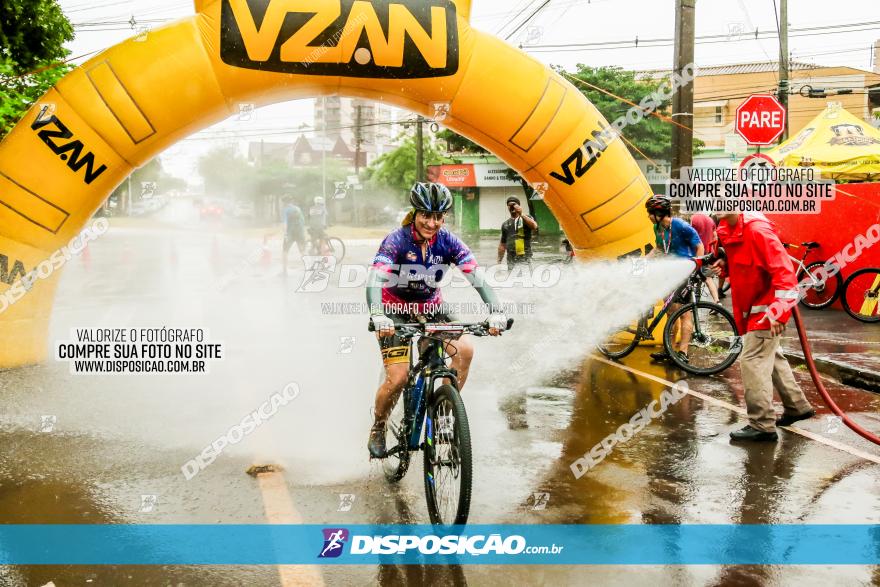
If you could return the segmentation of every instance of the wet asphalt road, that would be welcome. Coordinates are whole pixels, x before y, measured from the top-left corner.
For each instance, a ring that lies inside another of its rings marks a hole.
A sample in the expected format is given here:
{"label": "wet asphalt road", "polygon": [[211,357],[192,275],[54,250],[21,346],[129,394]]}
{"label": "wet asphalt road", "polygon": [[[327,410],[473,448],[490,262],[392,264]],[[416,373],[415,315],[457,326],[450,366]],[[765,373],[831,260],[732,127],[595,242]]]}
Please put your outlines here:
{"label": "wet asphalt road", "polygon": [[[293,503],[304,523],[339,525],[371,523],[428,523],[418,459],[400,486],[387,485],[377,465],[368,463],[364,446],[380,366],[375,344],[365,329],[365,313],[332,313],[320,304],[332,301],[361,302],[364,290],[331,287],[324,293],[296,293],[304,272],[296,267],[286,279],[279,275],[277,243],[271,240],[272,260],[244,261],[263,241],[253,233],[200,225],[183,210],[183,224],[199,230],[160,227],[114,228],[65,271],[53,317],[51,341],[67,339],[71,328],[173,327],[209,329],[211,340],[223,342],[227,356],[203,375],[103,376],[70,374],[66,363],[57,362],[0,373],[3,408],[0,420],[0,520],[4,523],[266,523],[262,494],[245,470],[254,463],[281,464]],[[473,434],[475,477],[470,523],[590,524],[605,523],[880,523],[880,465],[800,436],[782,432],[778,445],[737,446],[729,444],[726,432],[744,424],[742,417],[725,407],[687,396],[580,480],[574,478],[568,465],[662,393],[664,384],[587,357],[524,389],[503,376],[506,363],[529,349],[507,346],[503,340],[481,340],[465,396]],[[445,568],[346,566],[319,569],[327,585],[485,585],[494,583],[573,585],[777,585],[880,584],[880,567],[481,567]],[[1,585],[255,585],[280,585],[277,567],[20,567],[0,569]],[[300,385],[300,397],[189,482],[181,475],[181,465],[289,382]],[[830,391],[870,429],[880,430],[880,397],[831,383]],[[717,378],[688,378],[690,389],[735,405],[743,404],[737,366]],[[876,456],[880,453],[822,412],[800,427]],[[686,374],[650,362],[646,348],[623,360],[626,366],[673,382]],[[375,250],[375,243],[352,242],[347,260],[365,263]],[[820,404],[803,371],[795,372],[815,405]],[[490,262],[495,242],[479,246],[480,261]],[[56,416],[52,431],[40,431],[44,415]],[[342,494],[355,495],[349,511],[342,511]],[[348,336],[356,338],[349,353],[341,345]],[[528,314],[517,317],[519,328],[528,328]]]}

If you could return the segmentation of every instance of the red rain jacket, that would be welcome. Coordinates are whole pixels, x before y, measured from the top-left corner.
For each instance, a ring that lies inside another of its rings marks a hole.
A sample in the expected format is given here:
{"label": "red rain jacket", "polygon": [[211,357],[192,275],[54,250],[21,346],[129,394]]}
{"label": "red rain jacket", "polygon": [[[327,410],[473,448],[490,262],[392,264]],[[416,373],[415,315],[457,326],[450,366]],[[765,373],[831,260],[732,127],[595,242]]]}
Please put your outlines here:
{"label": "red rain jacket", "polygon": [[731,285],[731,296],[734,316],[740,333],[759,330],[769,330],[770,322],[766,315],[769,306],[774,303],[779,309],[777,321],[784,324],[790,319],[792,305],[797,302],[797,278],[790,258],[782,244],[773,224],[762,214],[742,214],[736,226],[731,228],[725,219],[721,221],[717,230],[718,239],[725,250],[727,258],[726,266]]}

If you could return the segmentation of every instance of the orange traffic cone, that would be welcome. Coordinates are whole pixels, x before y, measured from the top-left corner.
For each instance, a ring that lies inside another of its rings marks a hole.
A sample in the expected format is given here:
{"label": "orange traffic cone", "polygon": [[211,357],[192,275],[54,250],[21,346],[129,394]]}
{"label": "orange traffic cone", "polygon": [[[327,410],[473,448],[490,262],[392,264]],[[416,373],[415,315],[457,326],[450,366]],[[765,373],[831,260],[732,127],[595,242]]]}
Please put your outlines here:
{"label": "orange traffic cone", "polygon": [[264,235],[262,247],[262,251],[260,259],[261,266],[266,267],[271,265],[272,259],[272,253],[269,247],[268,243],[269,239],[269,235]]}

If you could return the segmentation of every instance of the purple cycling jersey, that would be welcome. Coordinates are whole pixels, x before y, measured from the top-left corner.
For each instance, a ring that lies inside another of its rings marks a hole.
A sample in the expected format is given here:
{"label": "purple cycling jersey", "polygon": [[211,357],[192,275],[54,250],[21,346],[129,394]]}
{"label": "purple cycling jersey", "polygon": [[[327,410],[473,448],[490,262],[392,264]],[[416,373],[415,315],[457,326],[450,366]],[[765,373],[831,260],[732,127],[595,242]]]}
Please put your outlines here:
{"label": "purple cycling jersey", "polygon": [[445,228],[441,228],[427,245],[427,255],[423,258],[420,244],[415,241],[417,237],[413,225],[408,225],[395,230],[384,239],[373,261],[374,268],[399,277],[394,280],[394,284],[382,289],[382,304],[415,304],[417,308],[438,305],[441,301],[440,289],[435,285],[441,281],[451,265],[458,266],[463,272],[468,273],[476,269],[477,263],[470,249],[460,239]]}

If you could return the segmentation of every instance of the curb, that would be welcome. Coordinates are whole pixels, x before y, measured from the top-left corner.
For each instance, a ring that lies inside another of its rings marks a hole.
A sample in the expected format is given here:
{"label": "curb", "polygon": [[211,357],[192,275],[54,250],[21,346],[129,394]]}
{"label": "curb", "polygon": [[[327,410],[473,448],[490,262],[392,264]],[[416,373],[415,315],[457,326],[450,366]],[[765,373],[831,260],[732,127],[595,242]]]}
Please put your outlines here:
{"label": "curb", "polygon": [[[880,393],[880,372],[869,369],[856,367],[852,365],[831,359],[818,356],[813,356],[818,371],[837,380],[842,384],[866,390],[875,393]],[[790,362],[798,366],[806,364],[804,356],[801,352],[783,349],[783,353]]]}

